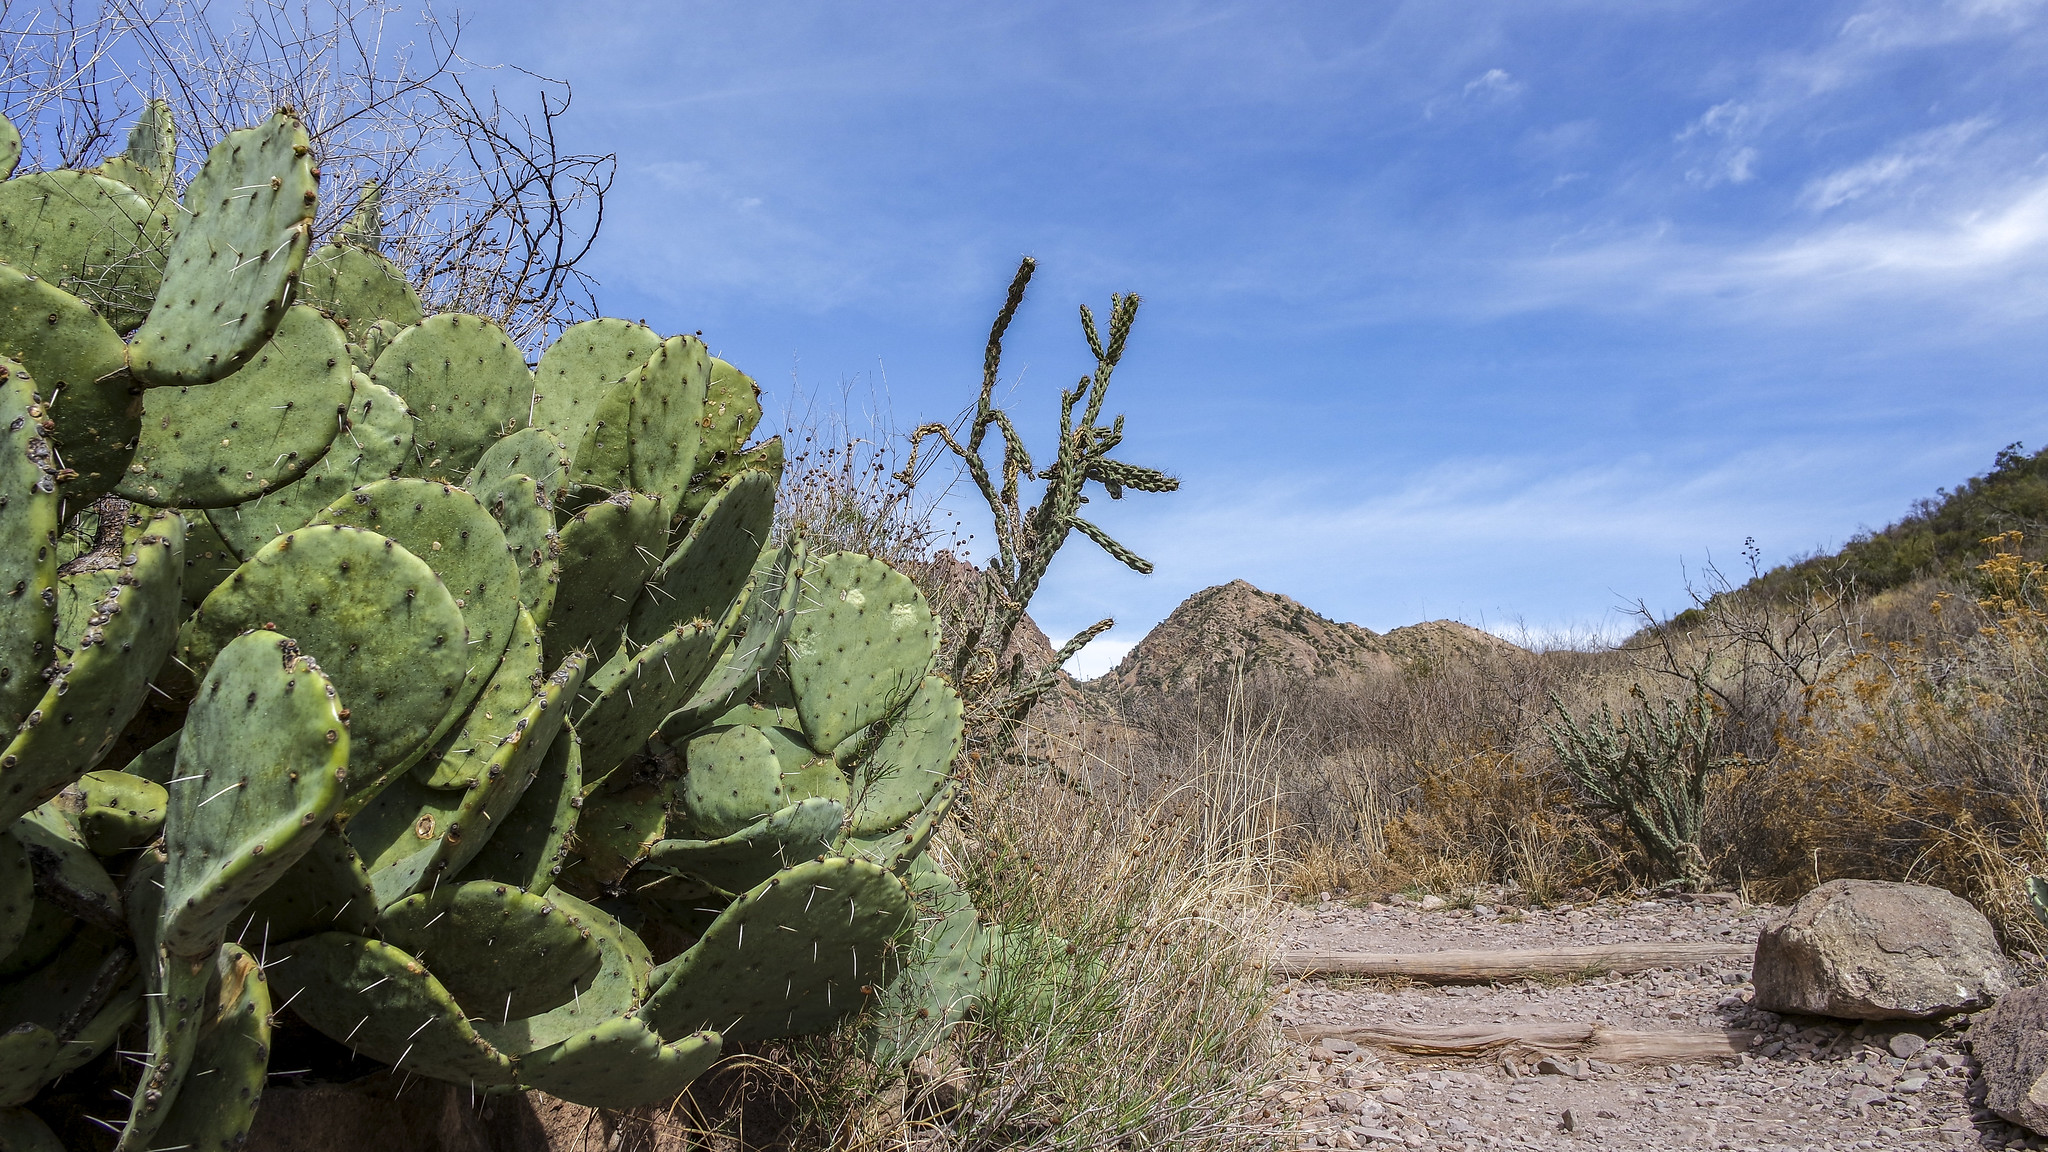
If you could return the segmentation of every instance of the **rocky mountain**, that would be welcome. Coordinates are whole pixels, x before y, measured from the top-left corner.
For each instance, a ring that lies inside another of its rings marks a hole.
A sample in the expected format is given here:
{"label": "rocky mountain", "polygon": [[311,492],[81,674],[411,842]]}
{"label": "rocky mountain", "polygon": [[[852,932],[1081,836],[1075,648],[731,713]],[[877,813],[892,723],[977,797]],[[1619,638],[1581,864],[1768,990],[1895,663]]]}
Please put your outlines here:
{"label": "rocky mountain", "polygon": [[1241,579],[1194,593],[1142,639],[1111,672],[1089,685],[1095,692],[1113,695],[1183,692],[1227,681],[1237,668],[1266,670],[1301,677],[1360,681],[1406,671],[1420,671],[1438,663],[1523,651],[1506,641],[1456,621],[1438,620],[1378,633],[1355,624],[1330,620],[1285,595],[1264,591]]}

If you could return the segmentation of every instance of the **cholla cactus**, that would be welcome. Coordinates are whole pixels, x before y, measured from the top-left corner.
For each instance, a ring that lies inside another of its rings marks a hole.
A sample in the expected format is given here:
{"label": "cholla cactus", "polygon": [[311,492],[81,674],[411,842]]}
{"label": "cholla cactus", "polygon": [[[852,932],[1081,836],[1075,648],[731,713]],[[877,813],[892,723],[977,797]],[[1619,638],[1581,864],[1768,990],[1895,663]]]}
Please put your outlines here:
{"label": "cholla cactus", "polygon": [[1714,710],[1704,689],[1683,700],[1666,699],[1659,710],[1638,687],[1630,689],[1636,703],[1617,717],[1603,704],[1598,718],[1581,726],[1553,693],[1552,702],[1562,719],[1545,730],[1554,751],[1578,787],[1596,809],[1619,814],[1651,860],[1690,890],[1698,890],[1709,879],[1700,843],[1706,786],[1711,775],[1729,764],[1713,755]]}
{"label": "cholla cactus", "polygon": [[[49,1139],[25,1105],[55,1078],[121,1051],[143,1054],[120,1147],[233,1146],[249,1128],[266,1074],[271,1016],[284,1010],[360,1055],[457,1084],[543,1089],[594,1106],[670,1100],[732,1042],[821,1031],[878,998],[916,950],[909,875],[954,796],[963,709],[934,662],[939,638],[921,593],[886,564],[770,538],[781,450],[745,444],[761,415],[754,383],[690,337],[607,319],[570,327],[531,370],[503,331],[473,315],[421,315],[418,296],[379,253],[374,188],[338,242],[311,250],[317,175],[303,130],[288,111],[222,140],[180,198],[169,182],[174,136],[153,106],[126,154],[94,173],[33,173],[0,187],[0,731],[0,1006],[0,1145]],[[134,757],[107,761],[154,692],[174,699],[175,728]],[[943,952],[981,938],[954,919]]]}

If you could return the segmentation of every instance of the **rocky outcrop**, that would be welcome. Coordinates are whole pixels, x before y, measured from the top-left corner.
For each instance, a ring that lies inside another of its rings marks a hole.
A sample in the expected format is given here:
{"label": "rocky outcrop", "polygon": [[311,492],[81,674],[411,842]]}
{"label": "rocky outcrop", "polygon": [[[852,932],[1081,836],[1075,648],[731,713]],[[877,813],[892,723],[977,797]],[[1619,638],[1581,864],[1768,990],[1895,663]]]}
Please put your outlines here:
{"label": "rocky outcrop", "polygon": [[2035,986],[2008,993],[1992,1009],[1973,1018],[1967,1035],[1986,1085],[1985,1106],[2007,1121],[2043,1133],[2048,1133],[2048,988]]}
{"label": "rocky outcrop", "polygon": [[1984,1008],[2010,988],[2004,960],[1988,920],[1965,900],[1945,890],[1923,885],[1847,879],[1821,885],[1771,921],[1759,936],[1753,971],[1756,1006],[1774,1012],[1872,1020],[1925,1018]]}

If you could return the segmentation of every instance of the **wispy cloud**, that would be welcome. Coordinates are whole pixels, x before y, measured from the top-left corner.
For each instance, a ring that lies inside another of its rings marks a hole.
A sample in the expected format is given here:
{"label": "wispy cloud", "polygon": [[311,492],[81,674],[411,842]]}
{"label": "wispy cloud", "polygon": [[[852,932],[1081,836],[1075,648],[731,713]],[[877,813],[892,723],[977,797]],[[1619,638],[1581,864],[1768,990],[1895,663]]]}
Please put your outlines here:
{"label": "wispy cloud", "polygon": [[1981,136],[1994,124],[1990,117],[1981,116],[1912,135],[1895,146],[1858,163],[1828,173],[1807,183],[1800,202],[1817,211],[1825,211],[1863,197],[1896,187],[1920,173],[1952,164],[1964,146]]}

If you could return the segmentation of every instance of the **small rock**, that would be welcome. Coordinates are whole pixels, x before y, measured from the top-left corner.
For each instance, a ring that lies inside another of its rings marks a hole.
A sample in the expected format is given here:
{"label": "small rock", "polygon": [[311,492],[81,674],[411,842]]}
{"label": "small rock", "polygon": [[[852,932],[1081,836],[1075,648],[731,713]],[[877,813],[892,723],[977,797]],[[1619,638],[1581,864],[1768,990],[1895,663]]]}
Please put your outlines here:
{"label": "small rock", "polygon": [[1903,1031],[1891,1037],[1887,1046],[1894,1055],[1902,1059],[1909,1059],[1917,1055],[1926,1048],[1926,1039],[1916,1034]]}
{"label": "small rock", "polygon": [[1424,911],[1436,911],[1445,908],[1448,902],[1443,898],[1433,894],[1423,896],[1419,903],[1419,907]]}
{"label": "small rock", "polygon": [[1358,1044],[1350,1041],[1334,1038],[1326,1038],[1320,1041],[1320,1048],[1329,1053],[1339,1055],[1347,1055],[1359,1051]]}
{"label": "small rock", "polygon": [[1397,1086],[1390,1085],[1381,1089],[1380,1094],[1381,1098],[1385,1103],[1397,1105],[1404,1104],[1406,1097],[1405,1090]]}
{"label": "small rock", "polygon": [[1870,1085],[1854,1085],[1847,1092],[1846,1105],[1853,1109],[1860,1109],[1884,1101],[1887,1095],[1884,1090]]}
{"label": "small rock", "polygon": [[1572,1109],[1567,1108],[1561,1114],[1560,1123],[1561,1130],[1568,1132],[1576,1131],[1579,1126],[1579,1122]]}
{"label": "small rock", "polygon": [[1866,1020],[1932,1017],[1985,1007],[2010,988],[2003,957],[1987,919],[1965,900],[1943,889],[1923,885],[1861,880],[1836,880],[1819,886],[1769,922],[1759,937],[1753,973],[1757,1006],[1773,1011]]}

